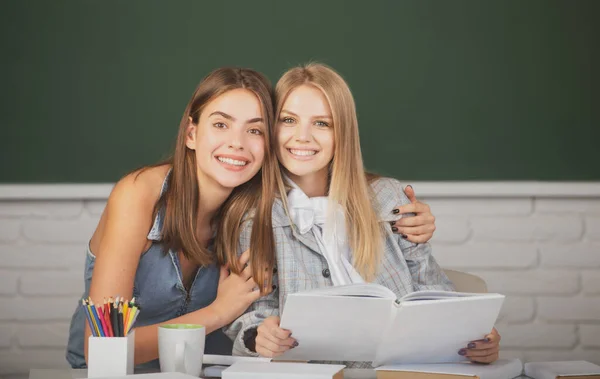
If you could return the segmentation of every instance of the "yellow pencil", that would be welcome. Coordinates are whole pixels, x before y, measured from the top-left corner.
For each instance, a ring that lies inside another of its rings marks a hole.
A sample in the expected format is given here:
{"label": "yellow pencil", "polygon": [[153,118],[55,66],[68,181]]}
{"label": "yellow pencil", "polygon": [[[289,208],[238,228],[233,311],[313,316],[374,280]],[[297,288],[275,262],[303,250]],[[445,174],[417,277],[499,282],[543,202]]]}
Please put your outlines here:
{"label": "yellow pencil", "polygon": [[[126,301],[125,301],[123,303],[123,311],[124,325],[127,325],[128,306],[128,302]],[[125,330],[125,336],[126,334],[126,328]]]}
{"label": "yellow pencil", "polygon": [[126,330],[130,330],[136,317],[137,313],[139,313],[139,311],[138,309],[135,305],[130,308],[130,309],[128,321],[126,325]]}

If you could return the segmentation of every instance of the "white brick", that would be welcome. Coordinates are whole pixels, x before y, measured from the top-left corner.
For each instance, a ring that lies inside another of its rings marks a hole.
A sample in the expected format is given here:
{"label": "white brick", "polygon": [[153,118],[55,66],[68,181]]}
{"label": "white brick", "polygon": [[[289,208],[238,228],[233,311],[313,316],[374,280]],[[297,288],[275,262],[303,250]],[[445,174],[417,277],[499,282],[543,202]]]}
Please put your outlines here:
{"label": "white brick", "polygon": [[586,237],[594,241],[600,241],[600,217],[586,217],[585,221],[586,223]]}
{"label": "white brick", "polygon": [[11,325],[0,325],[0,349],[5,348],[9,348],[11,344],[11,340],[14,334],[14,331],[15,327]]}
{"label": "white brick", "polygon": [[575,346],[577,342],[577,335],[574,325],[540,324],[514,324],[506,325],[502,324],[497,326],[502,339],[501,342],[502,347],[513,348],[570,348]]}
{"label": "white brick", "polygon": [[533,320],[535,313],[535,306],[533,298],[529,297],[510,296],[511,295],[505,297],[498,320],[500,322],[525,322]]}
{"label": "white brick", "polygon": [[582,198],[536,198],[534,201],[534,206],[535,212],[571,213],[584,213],[588,214],[593,213],[600,213],[600,198],[594,198],[590,199]]}
{"label": "white brick", "polygon": [[492,243],[478,243],[463,245],[445,245],[436,243],[433,248],[436,259],[442,267],[449,268],[469,269],[476,268],[504,269],[507,268],[529,268],[537,265],[537,247],[533,244],[514,244]]}
{"label": "white brick", "polygon": [[475,240],[508,241],[556,241],[561,243],[579,240],[582,236],[583,232],[583,220],[577,216],[553,215],[536,215],[529,217],[473,217],[470,221],[471,226]]}
{"label": "white brick", "polygon": [[538,309],[538,316],[546,320],[559,321],[600,321],[600,297],[587,296],[583,297],[576,297],[572,298],[564,297],[540,297],[537,299]]}
{"label": "white brick", "polygon": [[465,242],[469,237],[471,232],[466,218],[453,216],[440,216],[436,218],[436,230],[433,239],[436,243],[460,243]]}
{"label": "white brick", "polygon": [[25,325],[19,328],[17,332],[17,335],[19,346],[24,347],[60,347],[65,348],[67,345],[69,330],[69,323],[63,323],[61,324],[29,325]]}
{"label": "white brick", "polygon": [[504,198],[432,198],[426,200],[432,211],[435,216],[449,215],[453,216],[462,215],[528,215],[532,213],[532,199],[528,198],[518,198],[514,199]]}
{"label": "white brick", "polygon": [[47,295],[51,296],[70,295],[81,295],[84,290],[84,281],[82,272],[73,272],[36,272],[26,273],[21,276],[20,285],[20,293],[24,295]]}
{"label": "white brick", "polygon": [[15,298],[3,299],[0,309],[0,321],[4,320],[7,321],[22,320],[26,321],[37,320],[35,321],[44,320],[69,321],[78,304],[78,296],[71,296],[71,297],[26,299],[20,298]]}
{"label": "white brick", "polygon": [[65,358],[65,349],[28,349],[21,351],[14,351],[0,352],[0,375],[28,374],[31,368],[42,369],[65,369],[69,368]]}
{"label": "white brick", "polygon": [[595,271],[586,271],[582,272],[582,284],[583,290],[585,294],[596,295],[600,295],[600,270]]}
{"label": "white brick", "polygon": [[0,245],[0,267],[5,268],[27,268],[56,269],[73,269],[82,272],[86,255],[86,245],[83,243],[70,245],[25,245],[21,246],[11,245]]}
{"label": "white brick", "polygon": [[600,348],[600,325],[579,325],[579,331],[581,343],[582,347],[587,347]]}
{"label": "white brick", "polygon": [[600,267],[600,244],[588,243],[583,243],[581,244],[555,245],[541,246],[540,251],[540,265],[546,267],[577,268],[581,268]]}
{"label": "white brick", "polygon": [[573,350],[553,350],[525,351],[524,354],[524,358],[526,362],[570,361],[577,360],[585,360],[600,365],[600,350],[596,349],[591,349],[587,350],[578,348]]}
{"label": "white brick", "polygon": [[21,226],[21,222],[18,220],[4,219],[0,219],[0,242],[16,241],[19,237]]}
{"label": "white brick", "polygon": [[63,201],[55,200],[53,201],[0,201],[0,216],[12,216],[17,217],[28,216],[57,217],[61,218],[70,217],[75,217],[81,214],[83,207],[83,201]]}
{"label": "white brick", "polygon": [[0,270],[0,295],[12,295],[16,294],[17,290],[17,285],[19,277],[19,273],[17,272],[4,270]]}
{"label": "white brick", "polygon": [[28,240],[33,241],[57,243],[72,242],[87,242],[91,237],[96,227],[98,222],[97,218],[82,217],[81,219],[77,220],[28,220],[24,222],[23,229],[23,234]]}
{"label": "white brick", "polygon": [[543,271],[527,271],[493,272],[489,271],[483,272],[473,272],[487,282],[489,292],[497,292],[507,294],[574,294],[579,292],[579,274],[573,271],[559,270],[545,270]]}
{"label": "white brick", "polygon": [[96,216],[100,216],[102,213],[106,205],[106,200],[89,200],[85,202],[85,207],[89,212],[91,214]]}

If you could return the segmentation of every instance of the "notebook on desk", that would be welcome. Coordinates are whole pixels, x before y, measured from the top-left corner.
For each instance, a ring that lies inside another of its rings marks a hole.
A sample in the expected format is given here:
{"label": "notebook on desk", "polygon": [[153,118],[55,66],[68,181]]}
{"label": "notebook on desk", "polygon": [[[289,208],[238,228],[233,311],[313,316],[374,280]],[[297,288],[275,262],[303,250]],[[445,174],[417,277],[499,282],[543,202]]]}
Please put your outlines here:
{"label": "notebook on desk", "polygon": [[525,373],[526,375],[535,379],[558,379],[562,378],[567,379],[600,379],[600,366],[587,361],[559,361],[555,362],[531,362],[525,364]]}
{"label": "notebook on desk", "polygon": [[523,371],[523,363],[518,359],[512,359],[508,360],[500,359],[493,363],[486,365],[467,362],[460,363],[440,364],[419,364],[391,365],[381,366],[376,369],[377,375],[377,379],[511,379],[520,376]]}

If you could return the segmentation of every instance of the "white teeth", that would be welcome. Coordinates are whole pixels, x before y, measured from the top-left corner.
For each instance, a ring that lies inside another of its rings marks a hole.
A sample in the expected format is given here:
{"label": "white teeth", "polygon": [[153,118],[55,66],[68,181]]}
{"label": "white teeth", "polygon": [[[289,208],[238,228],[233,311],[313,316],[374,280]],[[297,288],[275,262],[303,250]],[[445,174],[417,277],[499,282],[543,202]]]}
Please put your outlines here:
{"label": "white teeth", "polygon": [[295,155],[302,156],[308,156],[315,155],[316,153],[316,151],[312,150],[301,150],[289,149],[290,152]]}
{"label": "white teeth", "polygon": [[221,157],[217,157],[218,160],[224,163],[237,166],[245,166],[247,163],[248,162],[236,160],[234,159]]}

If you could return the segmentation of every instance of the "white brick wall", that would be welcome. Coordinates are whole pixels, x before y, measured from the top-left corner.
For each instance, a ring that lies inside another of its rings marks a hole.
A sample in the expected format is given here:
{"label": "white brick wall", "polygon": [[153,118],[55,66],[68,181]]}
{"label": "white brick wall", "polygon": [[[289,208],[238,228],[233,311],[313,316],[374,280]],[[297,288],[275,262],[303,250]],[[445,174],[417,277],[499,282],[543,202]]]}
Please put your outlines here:
{"label": "white brick wall", "polygon": [[[436,235],[432,243],[435,254],[442,266],[472,272],[483,277],[491,290],[508,295],[497,326],[502,336],[502,357],[519,357],[524,360],[559,360],[582,359],[600,364],[600,191],[577,198],[555,197],[536,197],[534,193],[521,190],[522,196],[510,195],[510,186],[498,187],[502,195],[481,197],[474,185],[466,197],[454,191],[451,196],[440,197],[430,190],[425,198],[438,218]],[[33,200],[0,200],[0,367],[0,379],[27,377],[30,368],[57,368],[66,366],[64,354],[70,317],[83,288],[83,267],[86,244],[104,207],[105,200],[99,199],[97,193],[91,199],[75,200],[65,196],[57,196],[57,200],[38,200],[44,196],[33,196]],[[423,196],[422,186],[414,184],[417,195]]]}

